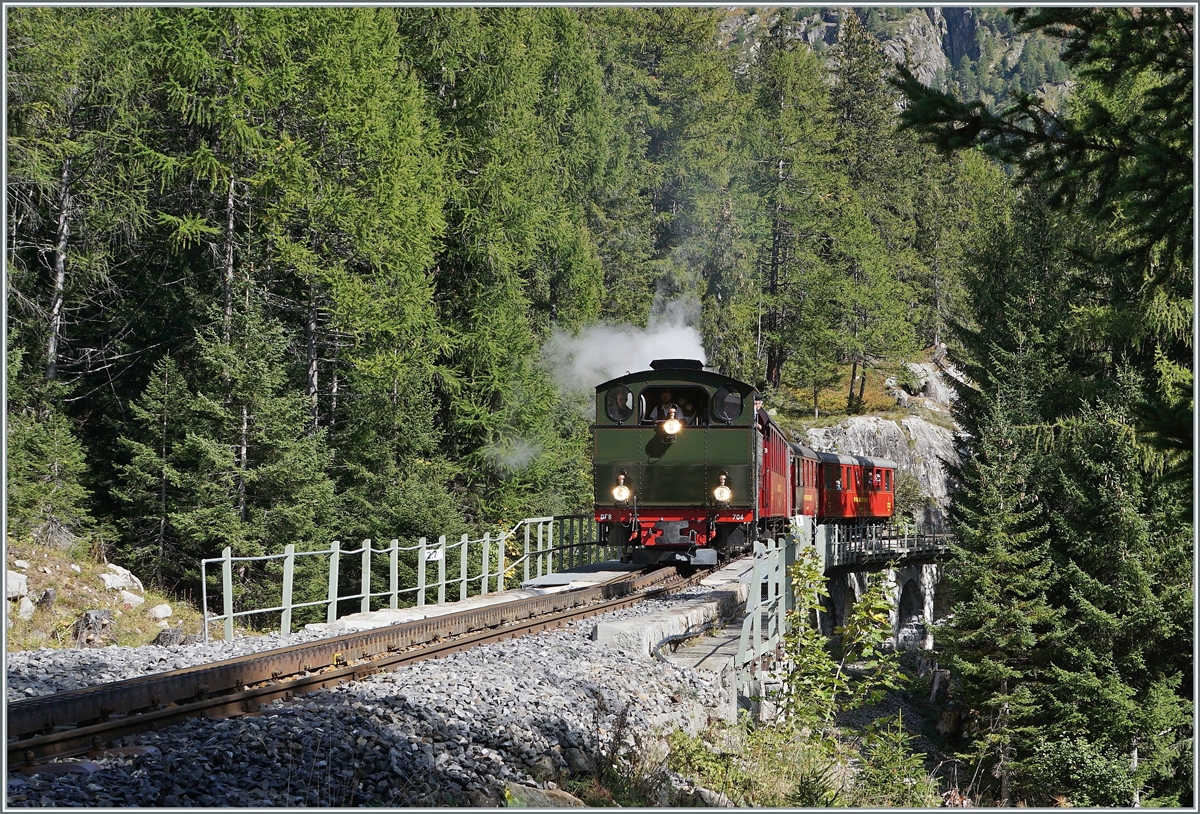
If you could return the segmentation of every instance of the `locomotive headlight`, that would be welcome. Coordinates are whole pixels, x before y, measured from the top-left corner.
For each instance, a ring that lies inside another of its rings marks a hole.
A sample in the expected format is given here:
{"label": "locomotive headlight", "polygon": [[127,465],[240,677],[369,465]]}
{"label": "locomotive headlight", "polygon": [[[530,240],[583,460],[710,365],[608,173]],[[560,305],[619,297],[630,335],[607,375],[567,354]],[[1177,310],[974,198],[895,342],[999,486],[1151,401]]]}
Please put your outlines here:
{"label": "locomotive headlight", "polygon": [[683,425],[681,421],[675,417],[675,408],[671,408],[670,416],[662,425],[663,432],[668,436],[672,438],[676,436],[682,431]]}
{"label": "locomotive headlight", "polygon": [[617,502],[627,502],[631,496],[631,489],[625,483],[625,474],[618,474],[618,484],[612,489],[612,495]]}
{"label": "locomotive headlight", "polygon": [[713,491],[713,495],[715,500],[720,503],[728,503],[732,497],[732,490],[726,484],[726,475],[723,474],[719,476],[719,485]]}

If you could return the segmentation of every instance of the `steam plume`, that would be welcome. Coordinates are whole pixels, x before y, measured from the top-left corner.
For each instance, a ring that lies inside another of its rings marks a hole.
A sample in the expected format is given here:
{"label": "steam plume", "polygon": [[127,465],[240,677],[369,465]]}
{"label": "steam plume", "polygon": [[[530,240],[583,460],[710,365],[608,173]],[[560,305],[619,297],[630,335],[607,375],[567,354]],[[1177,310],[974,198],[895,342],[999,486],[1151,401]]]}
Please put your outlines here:
{"label": "steam plume", "polygon": [[557,328],[543,348],[543,365],[553,376],[565,401],[590,417],[593,411],[592,395],[596,385],[626,373],[648,369],[651,361],[666,358],[706,359],[699,331],[687,323],[694,322],[700,311],[700,303],[693,299],[680,299],[669,302],[656,301],[648,326],[644,329],[629,325],[594,325],[574,335]]}

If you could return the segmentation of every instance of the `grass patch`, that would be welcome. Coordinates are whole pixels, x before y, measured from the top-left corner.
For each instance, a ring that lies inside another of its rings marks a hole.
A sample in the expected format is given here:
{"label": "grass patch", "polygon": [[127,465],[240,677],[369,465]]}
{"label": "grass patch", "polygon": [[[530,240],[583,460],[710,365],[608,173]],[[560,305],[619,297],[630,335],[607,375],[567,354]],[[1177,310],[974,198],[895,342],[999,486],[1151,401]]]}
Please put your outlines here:
{"label": "grass patch", "polygon": [[786,726],[753,726],[745,713],[736,724],[713,724],[697,738],[678,731],[669,736],[668,767],[713,792],[726,795],[735,805],[745,807],[828,806],[841,803],[849,784],[848,755],[831,754],[806,735]]}
{"label": "grass patch", "polygon": [[[32,649],[74,647],[74,624],[87,610],[113,610],[114,620],[108,643],[125,646],[141,646],[151,643],[162,629],[148,611],[163,603],[171,605],[172,614],[167,620],[171,628],[181,628],[185,634],[202,632],[202,616],[198,609],[183,601],[150,589],[141,594],[146,601],[135,607],[125,604],[119,592],[105,589],[99,575],[108,571],[106,565],[95,562],[85,554],[19,542],[8,538],[6,568],[26,576],[30,601],[36,603],[48,589],[55,590],[55,601],[48,607],[36,606],[31,619],[22,619],[16,614],[17,602],[11,599],[8,617],[12,625],[6,632],[6,647],[11,651]],[[21,569],[14,565],[17,560],[29,562],[29,568]]]}

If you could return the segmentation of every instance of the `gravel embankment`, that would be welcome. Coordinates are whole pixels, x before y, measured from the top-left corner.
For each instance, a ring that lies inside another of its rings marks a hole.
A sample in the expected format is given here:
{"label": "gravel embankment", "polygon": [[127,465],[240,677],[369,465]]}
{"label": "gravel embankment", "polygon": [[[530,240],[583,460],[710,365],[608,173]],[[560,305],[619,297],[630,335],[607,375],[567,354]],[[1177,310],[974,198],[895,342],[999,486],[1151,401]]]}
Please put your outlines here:
{"label": "gravel embankment", "polygon": [[[156,747],[159,753],[98,760],[100,770],[87,775],[9,774],[7,793],[8,806],[370,806],[503,805],[506,780],[548,788],[570,776],[584,774],[614,748],[652,739],[653,733],[682,727],[695,732],[717,704],[718,687],[711,675],[633,657],[590,641],[594,618],[568,628],[489,645],[264,708],[263,714],[221,721],[195,720],[158,732],[127,738],[124,745]],[[264,638],[178,648],[158,647],[19,652],[8,655],[9,696],[15,698],[218,660],[281,642]],[[662,609],[680,599],[646,603],[603,618],[626,617]]]}

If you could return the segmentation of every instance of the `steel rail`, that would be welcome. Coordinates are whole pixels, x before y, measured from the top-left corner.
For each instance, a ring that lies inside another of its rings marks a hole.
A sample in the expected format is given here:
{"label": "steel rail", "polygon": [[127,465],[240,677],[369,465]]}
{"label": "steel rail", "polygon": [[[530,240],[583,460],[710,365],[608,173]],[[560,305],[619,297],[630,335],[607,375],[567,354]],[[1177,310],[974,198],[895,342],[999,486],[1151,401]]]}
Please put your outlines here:
{"label": "steel rail", "polygon": [[695,584],[705,573],[682,579],[672,567],[629,578],[624,576],[599,585],[364,631],[188,668],[19,701],[8,705],[8,768],[98,751],[111,740],[203,715],[214,718],[246,714],[269,702],[319,690],[416,661],[445,656],[474,646],[536,632],[623,607]]}

